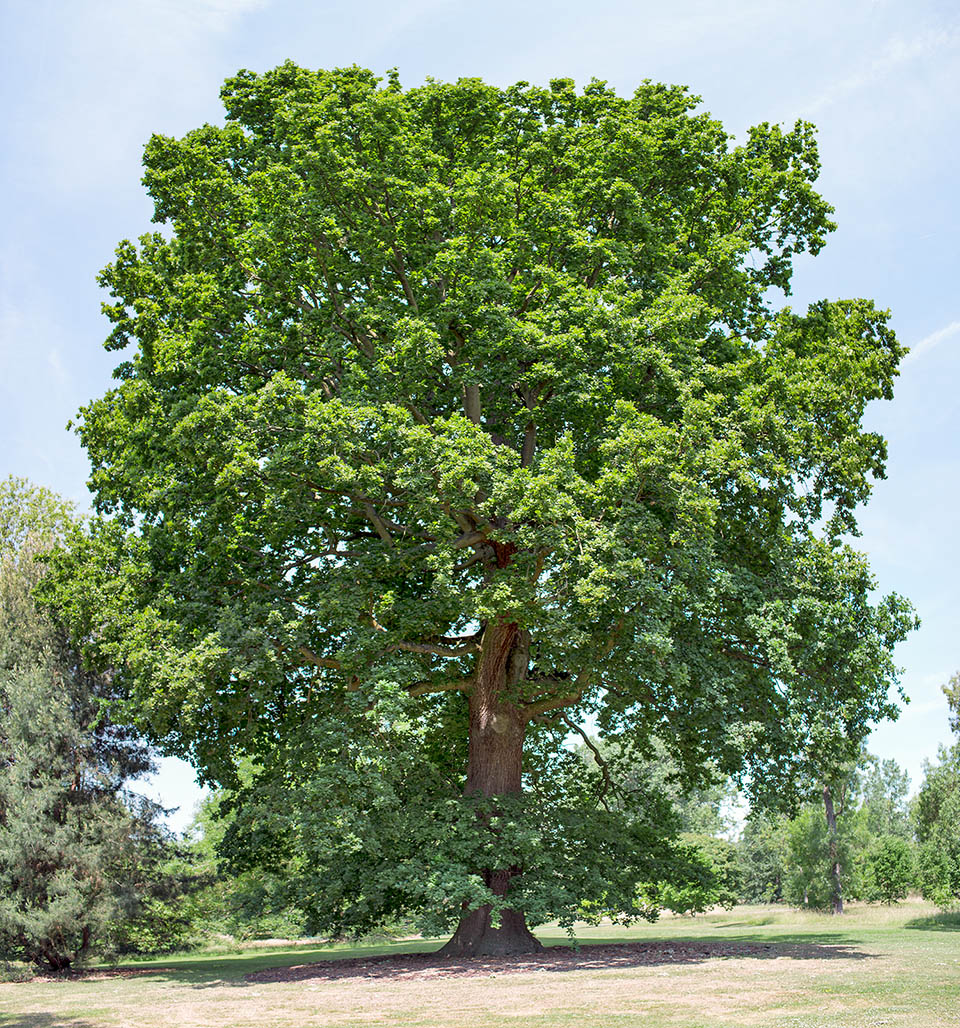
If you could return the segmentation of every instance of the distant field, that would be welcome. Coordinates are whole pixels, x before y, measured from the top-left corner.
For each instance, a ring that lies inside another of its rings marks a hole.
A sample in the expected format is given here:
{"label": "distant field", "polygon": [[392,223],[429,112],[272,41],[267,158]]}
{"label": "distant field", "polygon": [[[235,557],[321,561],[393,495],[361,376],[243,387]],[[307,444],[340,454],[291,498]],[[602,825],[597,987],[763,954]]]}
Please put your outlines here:
{"label": "distant field", "polygon": [[[914,901],[891,908],[855,907],[839,919],[768,907],[745,907],[695,918],[665,917],[655,925],[627,929],[583,927],[579,954],[557,954],[516,967],[496,961],[440,970],[427,962],[368,959],[434,950],[438,942],[415,942],[363,948],[302,946],[251,950],[225,956],[205,955],[123,965],[123,975],[95,972],[85,979],[0,984],[0,1027],[13,1028],[298,1028],[309,1026],[473,1028],[572,1026],[587,1028],[729,1028],[749,1025],[764,1028],[960,1028],[960,915],[937,915],[931,906]],[[548,945],[566,945],[564,933],[545,929],[538,933]],[[334,959],[365,958],[360,963],[336,964]],[[644,944],[630,949],[608,947],[626,943]],[[321,968],[301,967],[323,961]]]}

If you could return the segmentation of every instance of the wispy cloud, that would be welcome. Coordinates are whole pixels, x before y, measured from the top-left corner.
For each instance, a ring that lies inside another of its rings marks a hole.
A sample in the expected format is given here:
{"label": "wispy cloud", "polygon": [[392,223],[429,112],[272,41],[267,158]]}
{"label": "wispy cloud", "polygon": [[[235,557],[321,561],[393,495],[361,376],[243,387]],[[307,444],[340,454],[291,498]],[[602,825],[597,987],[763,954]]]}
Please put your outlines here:
{"label": "wispy cloud", "polygon": [[908,364],[916,361],[944,341],[960,333],[960,319],[947,325],[923,338],[912,347],[902,364]]}
{"label": "wispy cloud", "polygon": [[48,368],[58,383],[62,386],[67,385],[70,380],[70,376],[63,362],[58,348],[53,348],[48,352],[46,360]]}
{"label": "wispy cloud", "polygon": [[863,63],[849,74],[834,81],[810,102],[804,105],[804,116],[814,115],[851,94],[856,93],[886,77],[902,66],[919,59],[926,59],[943,50],[960,45],[960,29],[950,26],[925,31],[913,37],[893,36],[871,60]]}
{"label": "wispy cloud", "polygon": [[268,0],[161,0],[157,7],[168,12],[176,18],[191,20],[215,31],[226,31],[242,16],[267,6]]}

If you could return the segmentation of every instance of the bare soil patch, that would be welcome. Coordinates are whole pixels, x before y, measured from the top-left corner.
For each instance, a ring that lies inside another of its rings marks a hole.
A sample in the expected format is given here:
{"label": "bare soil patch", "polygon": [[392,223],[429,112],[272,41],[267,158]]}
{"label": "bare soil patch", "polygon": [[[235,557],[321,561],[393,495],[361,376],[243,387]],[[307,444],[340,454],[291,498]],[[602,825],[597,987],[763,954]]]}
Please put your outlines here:
{"label": "bare soil patch", "polygon": [[853,947],[842,945],[712,942],[597,944],[576,949],[564,946],[549,947],[539,953],[518,956],[441,959],[434,953],[337,959],[292,966],[263,969],[243,976],[249,983],[270,983],[359,979],[397,980],[426,980],[486,977],[547,972],[593,971],[647,966],[697,964],[713,959],[775,959],[785,957],[800,960],[862,960],[870,955]]}
{"label": "bare soil patch", "polygon": [[125,979],[152,976],[172,972],[174,968],[149,967],[151,968],[100,968],[69,970],[57,973],[39,973],[30,978],[31,982],[56,983],[64,983],[80,981],[93,981],[113,979]]}

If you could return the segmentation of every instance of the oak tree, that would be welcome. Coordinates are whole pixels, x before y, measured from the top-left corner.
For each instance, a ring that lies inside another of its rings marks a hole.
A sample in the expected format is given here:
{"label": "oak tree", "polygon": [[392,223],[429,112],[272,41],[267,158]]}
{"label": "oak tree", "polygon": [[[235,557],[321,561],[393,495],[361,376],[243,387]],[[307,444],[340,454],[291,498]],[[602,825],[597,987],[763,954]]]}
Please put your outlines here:
{"label": "oak tree", "polygon": [[[563,740],[585,721],[621,753],[645,755],[659,738],[690,781],[731,773],[760,791],[776,788],[781,766],[804,748],[819,694],[802,652],[811,622],[801,571],[815,545],[829,558],[885,464],[884,441],[861,425],[866,403],[890,396],[901,351],[883,313],[867,300],[819,301],[802,314],[780,306],[797,254],[818,253],[832,227],[830,206],[812,188],[820,167],[812,125],[757,125],[738,145],[685,89],[646,82],[626,98],[599,81],[502,88],[471,79],[406,88],[357,68],[312,72],[289,63],[262,75],[242,71],[224,84],[225,124],[148,142],[143,177],[164,230],[121,245],[101,281],[111,293],[109,349],[124,353],[115,388],[82,410],[78,430],[91,459],[96,507],[109,519],[93,537],[85,583],[60,597],[101,657],[124,665],[127,684],[154,736],[224,783],[242,755],[306,785],[323,874],[307,891],[326,921],[359,924],[381,909],[433,910],[440,924],[459,925],[448,949],[469,954],[536,947],[524,919],[570,918],[585,908],[631,917],[655,907],[657,802],[648,795],[603,809],[605,777],[572,770]],[[889,668],[883,661],[836,685],[854,718],[885,716]],[[282,848],[285,829],[265,816],[261,833]]]}

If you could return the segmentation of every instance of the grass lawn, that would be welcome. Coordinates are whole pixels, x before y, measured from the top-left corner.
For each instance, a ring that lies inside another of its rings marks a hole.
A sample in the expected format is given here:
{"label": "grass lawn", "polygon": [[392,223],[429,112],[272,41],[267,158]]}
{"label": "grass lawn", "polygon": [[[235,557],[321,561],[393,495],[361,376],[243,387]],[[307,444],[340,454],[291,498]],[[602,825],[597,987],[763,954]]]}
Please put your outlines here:
{"label": "grass lawn", "polygon": [[[745,907],[689,918],[665,916],[658,924],[627,929],[583,927],[580,955],[561,966],[527,967],[517,973],[498,965],[467,973],[366,963],[337,978],[327,970],[300,972],[294,981],[249,981],[244,976],[267,969],[342,958],[429,951],[439,943],[426,941],[357,948],[305,946],[248,950],[239,954],[193,956],[122,965],[129,974],[0,985],[0,1027],[5,1028],[299,1028],[306,1026],[473,1028],[572,1026],[580,1028],[729,1028],[749,1025],[770,1028],[931,1028],[960,1027],[960,915],[937,915],[931,906],[916,901],[889,908],[857,906],[838,919],[770,907]],[[591,943],[656,943],[638,959],[590,958]],[[546,928],[538,933],[547,944],[567,944],[564,933]],[[711,947],[722,955],[705,955]]]}

